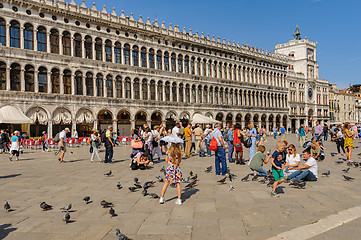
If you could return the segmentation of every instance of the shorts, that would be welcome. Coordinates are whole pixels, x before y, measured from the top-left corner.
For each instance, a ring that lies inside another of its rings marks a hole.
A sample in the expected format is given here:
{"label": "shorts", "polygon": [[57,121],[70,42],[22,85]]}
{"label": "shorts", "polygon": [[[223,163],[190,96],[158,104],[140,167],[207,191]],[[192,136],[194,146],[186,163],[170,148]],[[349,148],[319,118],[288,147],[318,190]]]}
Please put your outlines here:
{"label": "shorts", "polygon": [[65,153],[66,151],[66,146],[64,146],[64,149],[60,144],[59,146],[59,152]]}
{"label": "shorts", "polygon": [[284,175],[283,170],[276,169],[272,169],[272,172],[275,179],[275,181],[280,181],[278,180],[284,179]]}
{"label": "shorts", "polygon": [[17,150],[13,150],[12,149],[11,154],[17,156],[15,157],[19,157],[19,151]]}

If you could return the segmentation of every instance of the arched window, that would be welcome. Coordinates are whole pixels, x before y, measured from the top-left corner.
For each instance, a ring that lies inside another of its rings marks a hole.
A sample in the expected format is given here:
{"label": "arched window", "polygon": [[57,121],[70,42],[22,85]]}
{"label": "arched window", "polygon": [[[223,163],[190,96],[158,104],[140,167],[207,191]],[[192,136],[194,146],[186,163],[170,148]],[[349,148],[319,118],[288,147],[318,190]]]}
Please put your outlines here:
{"label": "arched window", "polygon": [[147,55],[146,57],[147,51],[145,47],[142,47],[141,50],[141,67],[147,67]]}
{"label": "arched window", "polygon": [[33,26],[30,24],[28,23],[24,25],[24,49],[33,50]]}
{"label": "arched window", "polygon": [[111,75],[107,75],[106,80],[106,85],[107,97],[113,97],[113,79]]}
{"label": "arched window", "polygon": [[228,89],[226,89],[225,92],[224,96],[225,94],[225,97],[223,103],[228,104]]}
{"label": "arched window", "polygon": [[193,85],[191,91],[191,103],[196,103],[196,89],[195,85]]}
{"label": "arched window", "polygon": [[183,84],[179,84],[179,97],[178,101],[181,102],[185,101],[184,100],[183,97],[184,99],[183,88]]}
{"label": "arched window", "polygon": [[156,63],[157,61],[157,69],[162,70],[162,53],[159,49],[157,52]]}
{"label": "arched window", "polygon": [[20,48],[20,23],[14,20],[10,22],[10,47]]}
{"label": "arched window", "polygon": [[201,73],[201,60],[202,59],[198,58],[196,63],[197,71],[197,75],[199,75],[200,77]]}
{"label": "arched window", "polygon": [[174,83],[172,85],[172,100],[173,102],[177,102],[177,85],[178,84]]}
{"label": "arched window", "polygon": [[116,76],[115,84],[116,92],[116,97],[118,98],[122,98],[122,80],[120,76]]}
{"label": "arched window", "polygon": [[20,91],[21,89],[21,85],[20,76],[21,68],[19,64],[14,63],[11,65],[10,74],[10,89],[16,91]]}
{"label": "arched window", "polygon": [[202,76],[206,76],[207,72],[206,71],[206,60],[203,60],[202,65]]}
{"label": "arched window", "polygon": [[125,98],[130,99],[131,99],[131,80],[128,78],[126,78],[125,81]]}
{"label": "arched window", "polygon": [[171,83],[167,82],[165,84],[165,101],[170,101],[171,100],[170,97],[170,84]]}
{"label": "arched window", "polygon": [[148,98],[148,84],[146,79],[143,79],[142,84],[142,98],[143,100],[147,100]]}
{"label": "arched window", "polygon": [[217,78],[217,63],[216,60],[213,64],[213,72],[214,76],[213,77]]}
{"label": "arched window", "polygon": [[6,21],[2,18],[0,18],[0,45],[1,43],[4,47],[6,44]]}
{"label": "arched window", "polygon": [[190,62],[190,66],[191,74],[195,74],[195,59],[196,58],[192,57]]}
{"label": "arched window", "polygon": [[86,37],[85,35],[84,49],[85,47],[85,57],[88,59],[92,59],[92,37],[91,37],[87,35]]}
{"label": "arched window", "polygon": [[153,80],[151,80],[150,85],[150,100],[155,100],[155,81]]}
{"label": "arched window", "polygon": [[163,85],[162,81],[159,81],[157,85],[158,95],[158,101],[163,101]]}
{"label": "arched window", "polygon": [[183,56],[180,54],[178,57],[178,72],[182,73],[183,71]]}
{"label": "arched window", "polygon": [[209,103],[212,104],[213,104],[213,88],[212,86],[209,90]]}
{"label": "arched window", "polygon": [[215,88],[214,94],[215,104],[219,104],[218,93],[218,88]]}
{"label": "arched window", "polygon": [[188,84],[187,83],[185,90],[185,97],[186,103],[189,103],[190,101],[190,88]]}
{"label": "arched window", "polygon": [[86,95],[89,96],[94,96],[93,81],[93,73],[89,72],[87,72],[86,75],[85,83],[86,85]]}
{"label": "arched window", "polygon": [[96,38],[95,41],[95,48],[96,60],[101,61],[103,60],[102,55],[102,39],[100,38]]}
{"label": "arched window", "polygon": [[25,84],[25,91],[30,92],[34,92],[34,72],[35,70],[33,66],[31,65],[26,65],[25,68],[24,76]]}
{"label": "arched window", "polygon": [[0,62],[0,90],[6,90],[6,63],[2,62]]}
{"label": "arched window", "polygon": [[106,62],[112,62],[112,42],[110,40],[106,40],[105,43],[105,50],[106,58]]}
{"label": "arched window", "polygon": [[203,103],[207,103],[207,94],[208,96],[207,90],[207,86],[205,86],[203,90]]}
{"label": "arched window", "polygon": [[116,42],[114,46],[114,51],[115,63],[121,63],[121,44],[118,42]]}
{"label": "arched window", "polygon": [[63,73],[63,80],[64,90],[64,94],[71,94],[71,72],[68,70],[64,70]]}
{"label": "arched window", "polygon": [[218,78],[222,78],[222,63],[220,62],[218,66]]}
{"label": "arched window", "polygon": [[230,91],[229,97],[230,101],[230,105],[233,105],[234,104],[233,91]]}
{"label": "arched window", "polygon": [[97,92],[97,96],[102,97],[104,96],[104,90],[103,79],[103,75],[99,73],[96,76],[96,82]]}
{"label": "arched window", "polygon": [[46,38],[46,29],[44,27],[40,26],[39,28],[38,26],[37,33],[37,47],[38,51],[45,52],[47,51],[46,47],[47,43]]}
{"label": "arched window", "polygon": [[221,88],[219,92],[219,104],[223,104],[224,103],[223,92],[223,88]]}
{"label": "arched window", "polygon": [[54,68],[51,71],[51,81],[52,93],[56,93],[59,94],[60,92],[60,83],[59,79],[60,73],[58,69]]}
{"label": "arched window", "polygon": [[[76,57],[80,57],[81,59],[82,55],[82,39],[81,35],[76,33],[75,35],[74,33],[74,56]],[[64,32],[64,36],[66,36],[65,34]],[[69,46],[69,50],[70,52],[70,48]]]}
{"label": "arched window", "polygon": [[154,49],[150,49],[149,52],[149,66],[152,70],[153,69],[155,68],[154,57],[154,53],[155,55]]}
{"label": "arched window", "polygon": [[198,86],[197,93],[197,103],[202,103],[202,86]]}
{"label": "arched window", "polygon": [[169,54],[170,53],[166,52],[164,54],[164,69],[165,71],[169,71]]}
{"label": "arched window", "polygon": [[212,75],[212,68],[211,70],[212,62],[210,61],[208,61],[208,66],[207,64],[208,67],[207,72],[207,76],[211,77]]}
{"label": "arched window", "polygon": [[83,77],[82,72],[78,71],[75,74],[75,80],[74,78],[75,82],[74,84],[75,86],[75,95],[83,95]]}
{"label": "arched window", "polygon": [[173,53],[171,55],[171,71],[174,72],[176,71],[176,55],[177,54]]}
{"label": "arched window", "polygon": [[124,64],[126,65],[130,65],[130,48],[129,44],[125,44],[124,47]]}
{"label": "arched window", "polygon": [[59,54],[59,32],[57,30],[53,29],[52,29],[50,33],[50,47],[51,53],[54,53]]}
{"label": "arched window", "polygon": [[139,62],[138,55],[139,51],[138,46],[133,46],[132,56],[133,58],[133,66],[139,66]]}
{"label": "arched window", "polygon": [[47,69],[44,67],[40,67],[38,70],[38,86],[39,92],[41,92],[46,93],[47,91]]}
{"label": "arched window", "polygon": [[189,74],[189,57],[187,56],[185,56],[184,65],[184,72],[187,74]]}
{"label": "arched window", "polygon": [[140,99],[140,93],[139,95],[140,91],[139,84],[139,79],[134,79],[133,85],[134,95],[134,99]]}
{"label": "arched window", "polygon": [[71,40],[70,33],[66,31],[64,31],[63,34],[62,39],[63,51],[63,55],[71,56],[69,55],[71,55]]}

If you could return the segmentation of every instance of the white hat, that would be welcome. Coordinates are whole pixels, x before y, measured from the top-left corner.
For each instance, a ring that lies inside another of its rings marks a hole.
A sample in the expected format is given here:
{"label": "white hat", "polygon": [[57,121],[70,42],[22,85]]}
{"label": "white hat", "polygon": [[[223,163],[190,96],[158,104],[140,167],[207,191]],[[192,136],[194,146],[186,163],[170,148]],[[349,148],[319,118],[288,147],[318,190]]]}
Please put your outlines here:
{"label": "white hat", "polygon": [[68,131],[69,132],[70,131],[69,128],[65,128],[64,131]]}

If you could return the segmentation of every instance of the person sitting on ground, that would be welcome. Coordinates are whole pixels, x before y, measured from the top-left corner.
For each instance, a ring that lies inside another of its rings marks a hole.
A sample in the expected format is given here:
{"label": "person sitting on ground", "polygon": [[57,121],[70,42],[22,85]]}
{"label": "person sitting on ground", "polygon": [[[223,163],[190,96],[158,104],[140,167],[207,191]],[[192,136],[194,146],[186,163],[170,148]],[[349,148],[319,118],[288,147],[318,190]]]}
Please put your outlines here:
{"label": "person sitting on ground", "polygon": [[317,181],[318,175],[318,168],[317,161],[312,157],[310,148],[308,148],[303,151],[303,157],[306,162],[304,166],[293,168],[297,170],[299,170],[286,177],[286,179],[290,179],[293,183],[294,182],[302,180],[313,181]]}
{"label": "person sitting on ground", "polygon": [[327,150],[324,146],[322,140],[323,139],[319,139],[316,143],[316,144],[320,149],[320,153],[319,160],[322,160],[320,161],[324,160],[325,156],[324,154],[325,150]]}
{"label": "person sitting on ground", "polygon": [[148,159],[149,155],[148,151],[144,152],[143,155],[142,153],[140,157],[138,157],[137,162],[138,166],[140,170],[145,170],[150,162]]}
{"label": "person sitting on ground", "polygon": [[255,172],[254,175],[255,177],[256,175],[263,176],[267,176],[267,171],[263,168],[263,164],[267,164],[269,161],[271,157],[271,155],[267,154],[266,156],[264,153],[266,149],[265,146],[261,145],[259,145],[257,151],[253,156],[249,163],[248,163],[251,170]]}
{"label": "person sitting on ground", "polygon": [[278,186],[279,185],[285,181],[284,176],[282,168],[282,160],[283,158],[282,153],[284,150],[285,146],[283,141],[279,141],[277,144],[277,148],[275,152],[273,154],[271,160],[272,167],[272,171],[275,181],[273,185],[273,189],[271,193],[272,196],[278,195],[277,194],[276,190]]}
{"label": "person sitting on ground", "polygon": [[291,145],[289,145],[287,149],[288,149],[288,153],[286,156],[286,160],[285,169],[284,171],[285,175],[288,175],[296,171],[294,168],[299,166],[300,159],[300,155],[297,153],[296,148],[292,143]]}
{"label": "person sitting on ground", "polygon": [[317,145],[315,142],[314,144],[312,144],[310,149],[312,157],[317,160],[323,160],[321,156],[321,150]]}

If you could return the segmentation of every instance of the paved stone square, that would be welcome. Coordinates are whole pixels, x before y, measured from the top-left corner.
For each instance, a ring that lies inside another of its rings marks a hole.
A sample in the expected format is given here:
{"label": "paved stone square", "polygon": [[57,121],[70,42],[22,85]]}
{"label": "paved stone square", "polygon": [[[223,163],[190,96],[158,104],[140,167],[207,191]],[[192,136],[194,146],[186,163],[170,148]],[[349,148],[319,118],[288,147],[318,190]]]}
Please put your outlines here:
{"label": "paved stone square", "polygon": [[[271,188],[258,182],[240,182],[241,178],[250,172],[248,166],[229,164],[231,172],[238,176],[233,184],[235,191],[228,192],[228,184],[220,185],[215,182],[221,178],[213,173],[205,173],[204,168],[214,164],[214,157],[206,158],[193,157],[182,162],[181,167],[184,175],[188,177],[190,169],[199,176],[198,185],[193,189],[183,193],[183,206],[175,206],[176,189],[169,188],[166,194],[166,204],[160,205],[157,199],[142,196],[141,191],[131,193],[127,188],[133,185],[133,178],[137,176],[140,182],[155,180],[155,176],[162,174],[158,171],[165,165],[164,161],[154,165],[152,169],[144,171],[130,171],[129,166],[130,162],[129,155],[131,150],[129,145],[115,147],[115,164],[90,163],[89,147],[85,146],[68,150],[66,157],[67,163],[59,163],[53,152],[43,153],[39,150],[26,150],[19,162],[9,162],[8,155],[0,154],[0,204],[8,201],[14,211],[7,213],[1,208],[0,215],[0,239],[32,239],[36,240],[51,239],[116,239],[114,229],[118,228],[126,235],[134,239],[256,239],[266,239],[279,236],[300,227],[316,223],[322,218],[328,223],[339,220],[337,213],[360,206],[361,177],[360,168],[352,167],[346,175],[356,178],[351,182],[344,182],[341,169],[347,168],[346,163],[335,165],[339,157],[331,157],[329,152],[337,152],[334,142],[326,142],[327,151],[325,161],[319,163],[319,181],[308,183],[304,190],[292,188],[286,184],[281,185],[279,197],[270,197]],[[354,219],[340,224],[336,227],[313,236],[311,240],[322,239],[357,239],[360,234],[359,226],[361,219],[356,210]],[[63,215],[59,209],[69,203],[73,203],[73,210],[70,214],[73,222],[66,225],[62,220]],[[104,199],[113,203],[117,216],[110,218],[108,210],[101,207],[99,202]],[[42,212],[39,205],[43,200],[54,207],[52,211]],[[160,195],[162,183],[156,183],[155,187],[148,191]],[[285,137],[290,143],[294,143],[300,153],[296,137],[292,135]],[[270,136],[266,146],[273,151],[275,147],[275,140]],[[353,161],[360,161],[357,155],[361,149],[356,148],[353,155]],[[85,204],[82,199],[89,194],[93,203]],[[330,177],[321,177],[321,173],[328,170],[332,171]],[[113,170],[113,177],[106,177],[103,173]],[[118,181],[124,186],[120,191],[115,187]],[[247,150],[244,158],[249,159]],[[359,142],[355,141],[355,146],[360,146]],[[270,168],[270,162],[265,168]]]}

